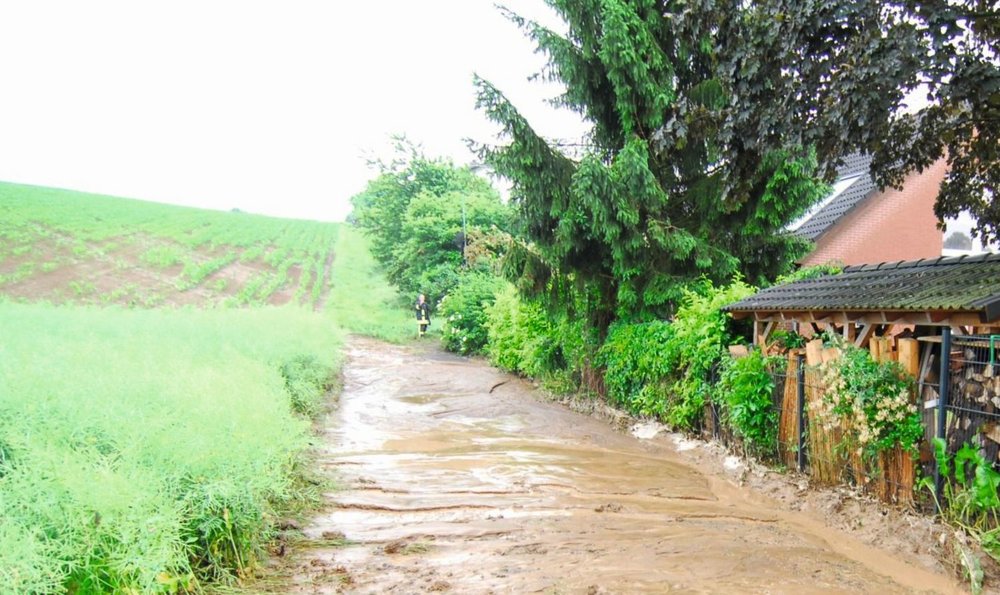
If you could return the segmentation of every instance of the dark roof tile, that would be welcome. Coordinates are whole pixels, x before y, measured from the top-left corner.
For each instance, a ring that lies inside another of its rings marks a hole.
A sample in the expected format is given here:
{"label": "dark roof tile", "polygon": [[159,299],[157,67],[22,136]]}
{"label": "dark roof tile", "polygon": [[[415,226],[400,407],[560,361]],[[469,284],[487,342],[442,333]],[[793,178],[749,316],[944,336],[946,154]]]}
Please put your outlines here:
{"label": "dark roof tile", "polygon": [[871,156],[859,153],[853,153],[844,158],[844,162],[838,169],[838,180],[857,176],[857,179],[828,204],[823,207],[794,231],[795,234],[814,241],[822,235],[840,219],[874,192],[877,188],[870,174]]}
{"label": "dark roof tile", "polygon": [[864,311],[901,310],[907,311],[946,310],[979,311],[1000,300],[1000,254],[927,259],[918,261],[881,263],[877,265],[858,265],[846,268],[840,275],[830,275],[768,288],[748,298],[726,307],[727,311],[840,310]]}

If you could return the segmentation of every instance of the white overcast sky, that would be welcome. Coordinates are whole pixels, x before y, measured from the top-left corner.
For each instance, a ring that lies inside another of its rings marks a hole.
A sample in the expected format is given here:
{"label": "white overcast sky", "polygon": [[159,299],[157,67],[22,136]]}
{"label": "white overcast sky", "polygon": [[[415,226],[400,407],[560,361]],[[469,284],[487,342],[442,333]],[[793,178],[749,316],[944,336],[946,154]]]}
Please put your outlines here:
{"label": "white overcast sky", "polygon": [[[459,164],[474,161],[462,139],[490,140],[494,129],[474,106],[474,71],[503,89],[542,134],[557,137],[579,137],[584,128],[571,112],[551,109],[544,100],[559,93],[559,88],[525,80],[544,63],[518,29],[499,14],[491,0],[371,0],[360,2],[305,0],[179,0],[152,2],[137,0],[0,0],[0,180],[61,187],[172,203],[325,220],[341,220],[350,210],[349,200],[375,173],[365,165],[364,155],[386,155],[391,133],[404,133],[433,156],[449,156]],[[558,25],[542,0],[510,0],[504,3],[519,13]]]}

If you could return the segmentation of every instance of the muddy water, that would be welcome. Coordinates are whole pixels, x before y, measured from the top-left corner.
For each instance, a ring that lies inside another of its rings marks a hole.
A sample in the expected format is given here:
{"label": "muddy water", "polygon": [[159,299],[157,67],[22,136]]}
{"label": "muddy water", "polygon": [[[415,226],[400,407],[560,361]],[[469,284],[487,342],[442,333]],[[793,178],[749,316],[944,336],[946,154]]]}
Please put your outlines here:
{"label": "muddy water", "polygon": [[[349,350],[342,404],[327,426],[321,463],[337,476],[344,489],[328,495],[333,505],[304,530],[316,544],[298,555],[294,591],[302,593],[414,593],[438,591],[460,593],[614,593],[667,592],[868,593],[953,592],[953,582],[870,548],[802,514],[784,511],[777,503],[741,490],[722,478],[708,476],[685,464],[669,439],[642,440],[613,430],[605,423],[542,400],[526,384],[478,363],[434,352],[394,347],[366,340],[354,340]],[[322,546],[342,532],[347,546]]]}

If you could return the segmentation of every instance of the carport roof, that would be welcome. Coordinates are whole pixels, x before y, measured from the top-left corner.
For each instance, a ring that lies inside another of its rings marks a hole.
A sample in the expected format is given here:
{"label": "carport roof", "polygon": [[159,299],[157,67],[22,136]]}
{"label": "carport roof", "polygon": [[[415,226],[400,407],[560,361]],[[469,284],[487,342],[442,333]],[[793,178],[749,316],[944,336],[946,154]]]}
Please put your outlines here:
{"label": "carport roof", "polygon": [[770,287],[724,308],[737,317],[783,312],[868,313],[937,313],[938,321],[931,317],[921,322],[940,323],[951,313],[977,314],[981,323],[991,323],[1000,319],[1000,254],[984,254],[972,256],[948,257],[847,267],[842,273]]}

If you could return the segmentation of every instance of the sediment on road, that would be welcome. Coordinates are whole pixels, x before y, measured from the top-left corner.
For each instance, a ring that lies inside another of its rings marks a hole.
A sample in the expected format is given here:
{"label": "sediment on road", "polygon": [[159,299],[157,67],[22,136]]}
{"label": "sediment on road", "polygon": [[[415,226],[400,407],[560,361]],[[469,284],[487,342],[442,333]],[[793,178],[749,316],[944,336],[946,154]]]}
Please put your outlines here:
{"label": "sediment on road", "polygon": [[483,362],[447,355],[432,348],[400,347],[355,337],[348,347],[340,405],[323,426],[317,456],[319,467],[338,479],[343,489],[327,494],[328,506],[303,527],[303,545],[293,548],[285,560],[282,592],[313,593],[456,592],[659,592],[677,590],[725,592],[962,592],[932,552],[943,528],[879,507],[845,491],[816,492],[793,476],[783,476],[744,463],[711,444],[688,440],[654,425],[639,424],[599,403],[571,402],[572,408],[546,398],[529,383],[499,372]]}

